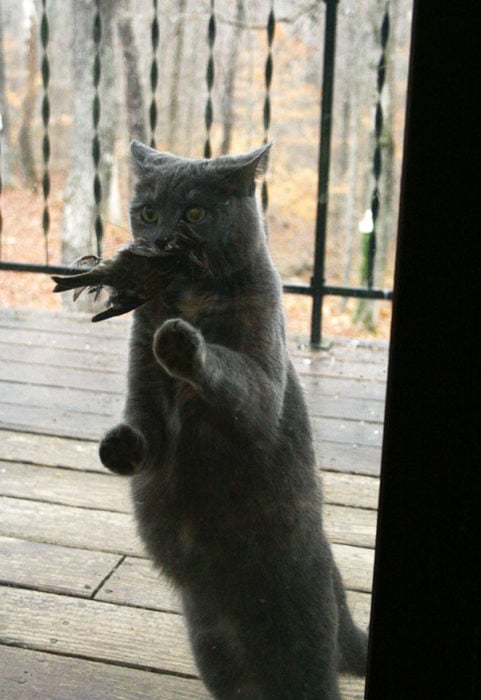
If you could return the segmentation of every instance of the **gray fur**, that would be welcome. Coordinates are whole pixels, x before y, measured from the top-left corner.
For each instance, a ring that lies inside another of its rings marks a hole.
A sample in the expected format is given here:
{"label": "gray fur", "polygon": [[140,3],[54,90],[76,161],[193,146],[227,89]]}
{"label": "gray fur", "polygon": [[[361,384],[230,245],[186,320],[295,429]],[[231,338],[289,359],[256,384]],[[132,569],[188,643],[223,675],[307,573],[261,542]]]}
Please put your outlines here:
{"label": "gray fur", "polygon": [[[343,586],[322,527],[321,494],[316,474],[310,424],[299,383],[287,353],[279,278],[272,265],[254,192],[256,173],[265,170],[269,145],[240,156],[205,160],[181,159],[134,143],[132,149],[138,179],[131,209],[133,238],[167,240],[190,206],[202,206],[207,212],[203,221],[191,226],[203,239],[213,278],[179,273],[163,293],[135,311],[131,337],[129,381],[124,423],[107,433],[100,446],[101,460],[113,471],[132,475],[132,492],[139,532],[155,565],[165,573],[180,591],[194,655],[203,680],[214,697],[220,700],[339,700],[338,671],[343,670],[364,674],[367,636],[354,625],[346,604]],[[155,226],[142,221],[141,212],[146,203],[159,212]]]}

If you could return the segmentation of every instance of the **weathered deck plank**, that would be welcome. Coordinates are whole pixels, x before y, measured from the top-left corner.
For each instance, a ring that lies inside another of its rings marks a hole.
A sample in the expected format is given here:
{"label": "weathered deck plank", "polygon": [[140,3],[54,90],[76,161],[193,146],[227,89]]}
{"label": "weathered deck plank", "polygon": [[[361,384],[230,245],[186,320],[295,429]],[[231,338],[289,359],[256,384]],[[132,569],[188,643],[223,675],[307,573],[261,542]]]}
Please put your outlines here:
{"label": "weathered deck plank", "polygon": [[67,387],[44,386],[37,384],[26,384],[22,382],[4,382],[0,380],[0,394],[2,402],[21,406],[25,405],[46,408],[73,408],[78,412],[111,416],[120,414],[123,406],[123,393],[118,393],[102,391],[100,387],[94,393],[90,390]]}
{"label": "weathered deck plank", "polygon": [[[98,461],[96,439],[120,416],[125,380],[125,364],[129,319],[119,319],[103,325],[90,324],[84,316],[1,310],[0,317],[0,576],[3,619],[0,628],[0,693],[10,700],[83,698],[135,700],[149,696],[170,700],[206,700],[209,696],[198,679],[188,646],[177,596],[146,560],[134,526],[127,481],[106,473]],[[294,349],[293,356],[307,399],[314,427],[318,463],[323,472],[326,529],[348,590],[348,600],[358,623],[367,626],[369,617],[385,383],[386,347],[335,342],[327,354]],[[363,681],[343,677],[341,682],[344,700],[363,698]]]}
{"label": "weathered deck plank", "polygon": [[[196,670],[191,654],[181,616],[160,612],[79,599],[19,589],[8,588],[1,592],[6,622],[2,640],[10,646],[22,646],[28,649],[87,660],[94,658],[107,663],[122,664],[132,669],[153,671],[157,674],[165,672],[179,674],[188,678],[195,678]],[[362,696],[362,680],[343,678],[345,697],[351,699]],[[82,697],[96,697],[83,694],[85,686],[81,683]],[[174,694],[168,697],[177,700],[176,688]],[[70,676],[68,685],[72,687],[73,680]],[[62,664],[65,673],[69,666]],[[12,667],[7,675],[12,676]],[[98,624],[100,618],[103,624]]]}
{"label": "weathered deck plank", "polygon": [[12,647],[0,647],[0,674],[5,700],[96,700],[145,700],[149,698],[163,700],[208,700],[210,697],[201,682],[193,679],[134,669],[98,662]]}
{"label": "weathered deck plank", "polygon": [[109,578],[100,588],[95,595],[96,600],[138,607],[142,607],[181,614],[181,607],[178,595],[165,578],[154,568],[148,559],[126,557]]}
{"label": "weathered deck plank", "polygon": [[18,432],[6,429],[2,429],[0,433],[0,459],[16,462],[22,462],[39,465],[44,465],[54,467],[65,467],[72,469],[105,471],[98,462],[97,451],[98,453],[97,442],[93,439],[86,441],[81,441],[46,435],[40,435],[27,432]]}
{"label": "weathered deck plank", "polygon": [[48,347],[30,344],[8,345],[0,342],[0,360],[5,361],[17,361],[37,367],[54,366],[64,366],[68,369],[77,369],[105,373],[118,372],[125,364],[125,355],[120,355],[111,356],[103,350],[95,350],[91,347],[78,349],[65,348],[54,346]]}
{"label": "weathered deck plank", "polygon": [[[102,413],[94,403],[95,399],[91,398],[92,404],[79,407],[74,404],[75,396],[69,404],[67,391],[62,405],[37,405],[26,402],[21,404],[4,394],[0,402],[0,423],[9,429],[26,431],[31,430],[45,434],[86,439],[98,439],[121,417],[121,404],[116,397],[112,400],[110,410]],[[326,440],[330,442],[380,448],[382,439],[382,426],[378,423],[367,423],[363,421],[344,420],[312,416],[312,422],[314,441],[322,446]]]}
{"label": "weathered deck plank", "polygon": [[[131,512],[131,503],[129,493],[129,480],[116,478],[99,465],[99,470],[89,475],[89,488],[85,489],[86,480],[83,471],[43,465],[41,469],[34,465],[15,460],[7,461],[0,459],[0,496],[6,496],[95,509],[122,512]],[[323,471],[323,480],[324,499],[326,503],[370,509],[377,508],[378,490],[378,480],[370,476]]]}
{"label": "weathered deck plank", "polygon": [[[0,647],[0,675],[5,698],[19,700],[37,700],[44,698],[51,700],[64,700],[78,697],[71,694],[81,687],[84,698],[99,700],[144,700],[148,698],[157,698],[161,700],[207,700],[211,698],[199,680],[165,675],[74,658],[62,657],[35,651],[10,647]],[[341,684],[345,698],[349,700],[361,700],[364,696],[363,690],[358,681],[342,677]]]}
{"label": "weathered deck plank", "polygon": [[120,393],[124,391],[125,385],[125,378],[119,372],[98,372],[91,369],[69,368],[62,365],[62,373],[58,372],[58,367],[51,365],[36,365],[29,363],[27,358],[23,363],[17,356],[11,360],[0,357],[0,380],[7,382],[24,382],[38,386],[44,386],[76,388],[95,392],[101,386],[102,390]]}
{"label": "weathered deck plank", "polygon": [[88,488],[85,488],[87,479],[84,472],[52,467],[25,464],[21,462],[9,462],[0,460],[0,496],[5,496],[21,499],[40,501],[48,503],[100,510],[128,513],[132,511],[129,493],[129,480],[118,478],[104,470],[100,473],[90,473],[88,477]]}
{"label": "weathered deck plank", "polygon": [[[32,426],[28,427],[29,432],[15,431],[0,422],[0,459],[40,464],[44,463],[50,466],[63,466],[73,469],[87,469],[91,471],[105,471],[99,463],[97,453],[97,440],[91,436],[87,439],[70,439],[58,436],[32,432],[36,429]],[[333,442],[326,439],[322,442],[316,441],[317,459],[319,465],[323,470],[374,476],[378,476],[381,453],[380,447]],[[49,426],[49,430],[53,431],[54,427]]]}
{"label": "weathered deck plank", "polygon": [[[140,607],[144,607],[181,613],[177,594],[152,566],[147,559],[126,557],[96,594],[94,599]],[[333,551],[346,586],[352,591],[367,593],[371,591],[374,554],[373,550],[345,545],[333,544]],[[364,615],[357,621],[366,627],[368,621]],[[365,609],[360,612],[365,613]]]}
{"label": "weathered deck plank", "polygon": [[48,592],[86,597],[91,597],[123,559],[117,555],[49,544],[0,536],[0,583],[15,586],[39,589]]}
{"label": "weathered deck plank", "polygon": [[[112,511],[88,509],[83,508],[8,497],[0,497],[0,509],[2,513],[2,534],[12,537],[24,537],[34,540],[94,550],[138,556],[143,556],[143,550],[136,535],[133,514]],[[376,513],[374,511],[335,505],[326,503],[324,510],[324,521],[326,533],[332,542],[373,548],[375,539]]]}
{"label": "weathered deck plank", "polygon": [[353,474],[346,474],[338,472],[332,472],[324,470],[322,476],[324,499],[325,503],[330,503],[368,509],[377,509],[379,492],[379,480],[375,477]]}
{"label": "weathered deck plank", "polygon": [[3,618],[2,641],[7,644],[50,652],[124,664],[134,668],[147,668],[194,677],[197,673],[190,651],[182,616],[142,609],[18,588],[4,587],[1,593]]}
{"label": "weathered deck plank", "polygon": [[[108,415],[119,414],[123,406],[123,392],[118,389],[103,390],[104,375],[98,376],[98,384],[94,396],[91,389],[77,387],[44,385],[39,382],[46,380],[43,374],[38,377],[37,383],[33,382],[26,383],[23,375],[17,378],[5,381],[0,378],[0,396],[2,402],[11,404],[44,407],[56,407],[74,409],[78,412],[94,413]],[[383,402],[375,399],[346,398],[337,394],[333,394],[311,401],[311,416],[315,419],[321,419],[351,421],[360,421],[369,425],[382,423],[383,417]],[[304,391],[308,391],[310,387],[304,383]]]}
{"label": "weathered deck plank", "polygon": [[0,509],[2,513],[1,534],[11,537],[30,539],[34,541],[81,548],[94,551],[100,551],[137,556],[143,556],[142,546],[136,535],[132,514],[74,507],[23,499],[0,497]]}

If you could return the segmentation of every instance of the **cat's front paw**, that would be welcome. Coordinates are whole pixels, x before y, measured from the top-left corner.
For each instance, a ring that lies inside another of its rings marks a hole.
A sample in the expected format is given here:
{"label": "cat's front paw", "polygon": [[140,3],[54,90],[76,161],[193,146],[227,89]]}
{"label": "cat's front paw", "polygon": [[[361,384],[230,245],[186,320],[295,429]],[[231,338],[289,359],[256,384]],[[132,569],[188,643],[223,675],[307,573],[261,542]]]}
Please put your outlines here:
{"label": "cat's front paw", "polygon": [[126,424],[121,423],[108,431],[99,444],[99,457],[104,466],[113,472],[122,475],[131,475],[139,470],[146,454],[146,448],[145,441],[141,433]]}
{"label": "cat's front paw", "polygon": [[172,319],[165,322],[154,334],[153,351],[157,360],[169,374],[177,378],[195,382],[203,366],[205,354],[205,342],[201,333],[190,324],[180,319]]}

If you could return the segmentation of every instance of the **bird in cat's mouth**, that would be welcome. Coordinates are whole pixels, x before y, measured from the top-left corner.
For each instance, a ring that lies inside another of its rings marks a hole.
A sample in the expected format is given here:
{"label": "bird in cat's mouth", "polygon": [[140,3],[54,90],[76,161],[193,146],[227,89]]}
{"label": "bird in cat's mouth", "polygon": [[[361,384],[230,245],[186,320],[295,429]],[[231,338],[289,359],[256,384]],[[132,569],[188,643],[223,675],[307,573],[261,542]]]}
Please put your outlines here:
{"label": "bird in cat's mouth", "polygon": [[74,300],[86,289],[97,299],[103,288],[108,288],[109,294],[107,308],[93,317],[93,322],[124,314],[144,304],[167,287],[177,273],[186,272],[201,277],[212,276],[203,241],[187,223],[181,222],[174,236],[155,243],[146,241],[136,241],[120,248],[113,257],[105,260],[93,255],[83,256],[75,261],[74,267],[88,266],[88,271],[69,275],[51,276],[55,283],[54,292],[62,292],[75,289]]}

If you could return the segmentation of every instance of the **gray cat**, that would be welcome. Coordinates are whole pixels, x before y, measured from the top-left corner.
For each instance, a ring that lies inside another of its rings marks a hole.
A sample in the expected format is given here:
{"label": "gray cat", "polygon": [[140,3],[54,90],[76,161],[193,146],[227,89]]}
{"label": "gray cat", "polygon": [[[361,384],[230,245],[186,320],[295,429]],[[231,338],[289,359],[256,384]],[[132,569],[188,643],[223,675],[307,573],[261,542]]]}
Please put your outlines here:
{"label": "gray cat", "polygon": [[255,195],[255,176],[265,171],[269,145],[241,155],[194,161],[155,151],[135,141],[131,146],[138,181],[131,207],[131,225],[134,239],[149,240],[164,248],[182,220],[203,239],[211,275],[198,274],[196,268],[179,270],[163,292],[134,311],[125,421],[107,433],[100,445],[100,460],[113,472],[132,475],[132,492],[139,531],[151,559],[180,590],[195,660],[207,688],[218,700],[339,700],[338,671],[365,673],[367,635],[355,626],[347,606],[343,585],[322,527],[321,494],[316,476],[310,424],[299,383],[287,353],[280,282],[271,262]]}

